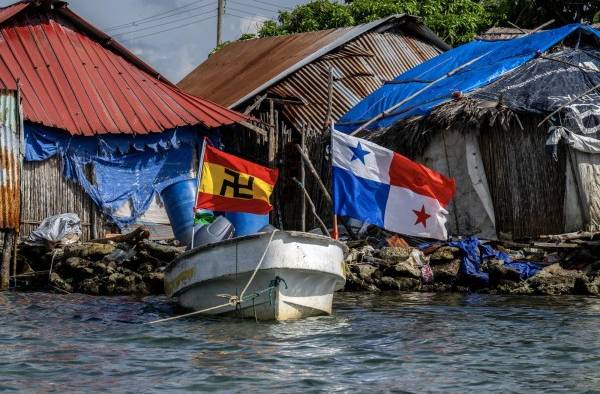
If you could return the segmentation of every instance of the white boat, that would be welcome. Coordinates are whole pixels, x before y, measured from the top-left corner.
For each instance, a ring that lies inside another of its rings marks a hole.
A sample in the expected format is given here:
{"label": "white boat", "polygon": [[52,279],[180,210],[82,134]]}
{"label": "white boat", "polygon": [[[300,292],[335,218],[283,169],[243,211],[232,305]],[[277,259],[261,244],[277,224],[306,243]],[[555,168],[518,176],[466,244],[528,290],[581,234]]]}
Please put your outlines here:
{"label": "white boat", "polygon": [[328,237],[309,233],[286,231],[276,231],[272,233],[261,233],[227,240],[188,251],[170,264],[165,270],[165,292],[170,297],[176,297],[182,307],[195,311],[205,311],[200,314],[221,315],[230,315],[261,320],[288,320],[312,316],[332,314],[333,293],[344,286],[345,278],[343,261],[347,250],[345,245]]}

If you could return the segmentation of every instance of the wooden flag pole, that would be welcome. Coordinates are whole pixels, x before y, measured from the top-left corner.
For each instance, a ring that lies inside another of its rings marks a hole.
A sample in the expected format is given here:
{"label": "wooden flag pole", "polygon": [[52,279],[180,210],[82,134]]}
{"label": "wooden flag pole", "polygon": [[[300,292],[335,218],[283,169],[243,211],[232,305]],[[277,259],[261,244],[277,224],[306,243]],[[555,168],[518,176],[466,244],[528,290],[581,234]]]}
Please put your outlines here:
{"label": "wooden flag pole", "polygon": [[195,201],[193,209],[193,213],[194,217],[192,228],[192,234],[191,245],[190,249],[194,249],[195,227],[195,220],[196,208],[198,201],[198,197],[201,181],[202,176],[203,166],[205,155],[207,137],[204,137],[201,152],[199,159],[199,165],[197,173],[197,186],[196,190]]}
{"label": "wooden flag pole", "polygon": [[[339,240],[338,220],[337,215],[335,212],[335,205],[334,200],[335,196],[333,194],[333,186],[332,189],[332,197],[333,219],[333,227],[332,238],[335,240]],[[334,126],[334,122],[335,121],[331,120],[331,130],[330,151],[330,155],[331,171],[333,171],[333,138]]]}

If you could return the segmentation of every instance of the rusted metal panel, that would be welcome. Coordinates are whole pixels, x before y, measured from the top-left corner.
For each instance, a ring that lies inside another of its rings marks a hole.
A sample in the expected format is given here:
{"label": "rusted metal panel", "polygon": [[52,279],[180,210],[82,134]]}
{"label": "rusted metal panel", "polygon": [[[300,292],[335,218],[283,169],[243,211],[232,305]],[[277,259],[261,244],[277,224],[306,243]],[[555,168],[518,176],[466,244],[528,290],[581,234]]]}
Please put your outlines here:
{"label": "rusted metal panel", "polygon": [[16,91],[0,90],[0,229],[17,229],[19,225],[20,211],[20,137],[19,133],[20,127],[18,102]]}
{"label": "rusted metal panel", "polygon": [[398,32],[369,32],[359,37],[333,52],[305,66],[268,90],[270,94],[282,97],[295,97],[302,101],[305,105],[285,105],[283,111],[287,119],[298,128],[303,121],[314,132],[322,130],[326,123],[328,79],[328,69],[332,68],[335,79],[333,88],[332,115],[334,120],[338,119],[361,100],[382,86],[385,81],[390,80],[413,67],[439,54],[439,49],[411,35]]}
{"label": "rusted metal panel", "polygon": [[[110,133],[143,134],[189,125],[201,125],[211,128],[246,120],[245,116],[179,90],[131,53],[58,2],[49,0],[42,2],[27,2],[17,6],[0,9],[0,88],[16,89],[17,79],[21,84],[25,120],[65,130],[71,134],[88,136]],[[47,3],[56,3],[54,9],[49,8]]]}

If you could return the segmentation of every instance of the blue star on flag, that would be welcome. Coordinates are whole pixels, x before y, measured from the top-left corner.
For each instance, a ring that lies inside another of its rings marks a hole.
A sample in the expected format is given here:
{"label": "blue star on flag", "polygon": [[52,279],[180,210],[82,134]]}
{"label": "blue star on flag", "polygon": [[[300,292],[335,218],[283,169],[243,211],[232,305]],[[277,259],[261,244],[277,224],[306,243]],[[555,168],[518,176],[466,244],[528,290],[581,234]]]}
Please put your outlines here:
{"label": "blue star on flag", "polygon": [[369,154],[372,153],[363,149],[360,142],[357,143],[359,144],[355,147],[349,147],[349,148],[353,153],[353,155],[351,159],[351,162],[355,160],[360,160],[364,165],[365,163],[364,157]]}

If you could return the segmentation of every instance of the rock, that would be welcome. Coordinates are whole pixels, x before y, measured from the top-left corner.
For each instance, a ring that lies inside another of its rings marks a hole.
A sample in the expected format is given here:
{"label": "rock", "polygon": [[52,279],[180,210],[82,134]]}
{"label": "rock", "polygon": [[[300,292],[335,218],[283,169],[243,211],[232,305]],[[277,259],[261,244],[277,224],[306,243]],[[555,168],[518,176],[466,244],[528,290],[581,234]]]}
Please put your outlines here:
{"label": "rock", "polygon": [[180,255],[185,252],[185,248],[163,245],[144,239],[140,246],[148,252],[149,255],[153,257],[166,263],[170,262]]}
{"label": "rock", "polygon": [[600,275],[593,277],[589,277],[585,276],[576,278],[574,286],[574,292],[578,294],[586,295],[599,296],[600,294]]}
{"label": "rock", "polygon": [[426,292],[436,293],[443,292],[450,292],[452,289],[452,285],[443,283],[433,283],[431,284],[425,284],[421,286],[421,291]]}
{"label": "rock", "polygon": [[435,261],[454,260],[456,255],[460,252],[459,248],[447,246],[443,246],[434,251],[430,256],[430,261]]}
{"label": "rock", "polygon": [[520,273],[514,269],[505,266],[503,261],[495,259],[492,259],[487,261],[482,264],[482,270],[489,273],[489,287],[495,288],[499,283],[504,282],[520,282],[521,280]]}
{"label": "rock", "polygon": [[365,256],[371,257],[375,253],[375,249],[370,245],[362,245],[361,247],[357,248],[350,249],[350,250],[345,260],[347,264],[351,264],[362,263]]}
{"label": "rock", "polygon": [[351,271],[346,275],[346,282],[345,286],[344,291],[363,291],[376,292],[381,291],[374,284],[368,283],[362,279],[358,277],[358,275]]}
{"label": "rock", "polygon": [[92,262],[79,257],[70,257],[61,264],[57,266],[57,269],[63,277],[71,278],[77,282],[94,276],[94,270],[90,267]]}
{"label": "rock", "polygon": [[352,265],[350,269],[355,273],[356,273],[359,278],[370,283],[372,283],[372,275],[376,270],[377,272],[377,268],[371,265],[367,264],[354,264],[356,265]]}
{"label": "rock", "polygon": [[390,264],[396,264],[407,260],[410,256],[412,248],[393,247],[383,247],[379,252],[379,257],[387,263]]}
{"label": "rock", "polygon": [[384,275],[385,275],[397,278],[398,277],[407,277],[411,278],[420,279],[421,277],[421,269],[412,257],[384,270]]}
{"label": "rock", "polygon": [[450,283],[454,282],[457,278],[460,270],[461,262],[458,258],[453,260],[438,260],[434,265],[432,260],[431,268],[433,272],[435,282]]}
{"label": "rock", "polygon": [[106,275],[108,268],[106,264],[100,261],[96,262],[90,263],[90,267],[96,275],[100,275],[102,276]]}
{"label": "rock", "polygon": [[421,285],[421,281],[413,278],[394,278],[389,276],[385,276],[380,279],[375,283],[383,290],[413,291],[420,289]]}
{"label": "rock", "polygon": [[147,290],[154,295],[159,295],[164,294],[164,273],[160,272],[151,272],[143,275],[143,280],[146,285]]}
{"label": "rock", "polygon": [[99,260],[110,254],[115,250],[115,246],[110,244],[92,243],[84,243],[82,244],[78,244],[65,246],[64,251],[64,257],[68,258],[71,257],[78,257],[90,260]]}
{"label": "rock", "polygon": [[82,281],[77,285],[77,291],[83,293],[93,295],[99,295],[100,293],[100,281],[98,277],[92,277],[94,278],[89,278]]}
{"label": "rock", "polygon": [[525,295],[529,295],[533,293],[533,289],[529,285],[529,283],[522,281],[523,282],[509,281],[500,281],[496,286],[496,292],[499,294]]}
{"label": "rock", "polygon": [[575,282],[579,279],[580,283],[585,280],[585,276],[581,271],[566,270],[557,263],[544,268],[534,276],[527,280],[528,284],[536,294],[551,295],[572,294],[575,289]]}
{"label": "rock", "polygon": [[58,289],[64,291],[62,292],[72,293],[73,291],[73,287],[59,276],[56,272],[52,272],[49,279],[50,284]]}

